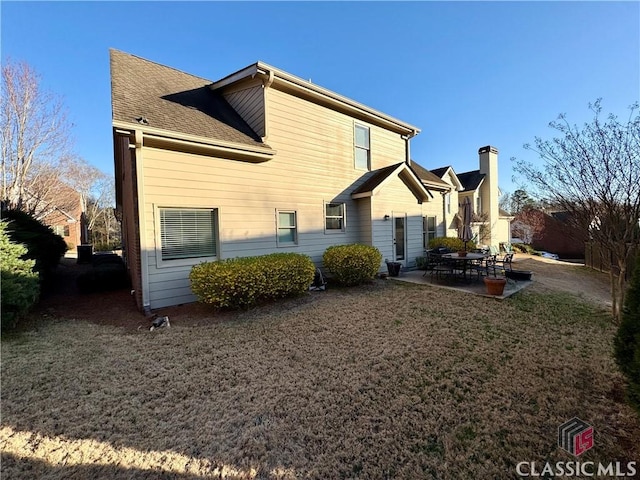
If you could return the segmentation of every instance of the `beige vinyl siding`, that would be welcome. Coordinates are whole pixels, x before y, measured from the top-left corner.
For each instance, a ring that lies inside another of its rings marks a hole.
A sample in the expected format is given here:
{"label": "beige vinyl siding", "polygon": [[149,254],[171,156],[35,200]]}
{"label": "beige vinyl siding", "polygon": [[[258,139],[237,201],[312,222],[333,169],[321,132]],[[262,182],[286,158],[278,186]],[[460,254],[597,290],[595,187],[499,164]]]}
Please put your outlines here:
{"label": "beige vinyl siding", "polygon": [[224,97],[245,121],[260,137],[266,137],[264,108],[265,104],[264,95],[264,90],[262,84],[258,84],[238,91],[224,94]]}
{"label": "beige vinyl siding", "polygon": [[371,206],[371,197],[367,197],[356,200],[355,202],[358,218],[358,224],[359,228],[358,235],[358,242],[367,245],[372,245],[372,229]]}
{"label": "beige vinyl siding", "polygon": [[[272,160],[262,163],[250,163],[144,147],[145,224],[142,230],[149,250],[143,253],[148,260],[150,308],[154,308],[196,301],[190,290],[188,277],[191,266],[168,262],[157,263],[157,251],[160,247],[156,218],[158,207],[200,207],[217,209],[218,227],[218,258],[223,259],[290,251],[309,255],[320,267],[323,252],[329,245],[355,243],[372,243],[372,225],[370,220],[372,201],[368,199],[351,200],[351,192],[363,182],[363,172],[354,169],[354,119],[270,88],[266,104],[270,146],[278,152]],[[405,142],[398,135],[368,124],[371,130],[371,156],[373,169],[404,161]],[[276,210],[296,211],[298,244],[294,246],[278,247],[276,239]],[[325,232],[325,202],[346,204],[346,232]],[[408,200],[411,205],[400,208],[420,217],[420,209],[415,198],[397,178],[397,188],[391,188],[389,195],[398,195],[398,206]],[[421,245],[421,224],[411,229],[416,245]],[[200,259],[193,259],[192,264],[200,263]]]}
{"label": "beige vinyl siding", "polygon": [[502,217],[500,217],[497,221],[496,229],[496,233],[498,244],[503,243],[510,243],[511,241],[510,227],[511,223],[509,219]]}
{"label": "beige vinyl siding", "polygon": [[[394,177],[384,184],[379,194],[371,197],[372,211],[372,234],[373,244],[382,252],[381,272],[386,270],[385,260],[394,260],[393,240],[394,216],[406,215],[405,230],[406,241],[405,260],[401,262],[406,267],[414,267],[416,263],[415,258],[423,255],[424,250],[422,245],[423,227],[423,210],[428,204],[418,204],[417,200],[398,176]],[[388,220],[383,219],[385,215],[391,216]]]}

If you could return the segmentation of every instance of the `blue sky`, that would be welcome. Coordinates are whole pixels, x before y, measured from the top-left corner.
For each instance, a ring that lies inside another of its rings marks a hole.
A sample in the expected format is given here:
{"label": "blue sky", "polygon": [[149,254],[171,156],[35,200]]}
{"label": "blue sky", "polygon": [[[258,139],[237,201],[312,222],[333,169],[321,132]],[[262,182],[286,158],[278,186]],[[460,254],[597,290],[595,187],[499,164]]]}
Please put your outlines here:
{"label": "blue sky", "polygon": [[40,73],[44,87],[62,96],[74,125],[72,133],[78,154],[107,173],[113,173],[112,158],[109,60],[108,49],[112,47],[213,80],[260,60],[422,128],[422,133],[412,141],[412,157],[428,169],[451,164],[458,173],[478,168],[477,148],[490,144],[500,150],[500,186],[505,191],[513,192],[511,157],[535,160],[535,156],[521,147],[537,136],[550,137],[554,132],[546,125],[564,112],[572,123],[582,123],[592,118],[586,104],[602,96],[604,110],[626,117],[628,105],[640,99],[640,2],[233,2],[1,2],[1,59],[26,61]]}

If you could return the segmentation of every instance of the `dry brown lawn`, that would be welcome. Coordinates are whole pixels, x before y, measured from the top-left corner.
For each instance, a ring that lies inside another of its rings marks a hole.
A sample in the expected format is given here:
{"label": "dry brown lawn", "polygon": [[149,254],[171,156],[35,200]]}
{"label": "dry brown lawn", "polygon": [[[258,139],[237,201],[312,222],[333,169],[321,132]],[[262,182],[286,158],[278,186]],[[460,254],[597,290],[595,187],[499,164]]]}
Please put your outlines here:
{"label": "dry brown lawn", "polygon": [[[623,383],[610,354],[615,330],[602,309],[570,294],[554,292],[542,283],[503,302],[422,286],[380,281],[372,285],[350,289],[335,289],[244,312],[219,315],[200,308],[172,309],[172,328],[155,331],[92,323],[90,317],[58,316],[52,308],[22,331],[2,340],[2,417],[0,433],[3,478],[141,479],[258,478],[466,479],[515,478],[517,462],[573,460],[557,446],[557,426],[576,415],[595,427],[595,447],[580,457],[580,461],[640,461],[640,422],[623,400]],[[576,269],[578,285],[587,285],[592,275]]]}

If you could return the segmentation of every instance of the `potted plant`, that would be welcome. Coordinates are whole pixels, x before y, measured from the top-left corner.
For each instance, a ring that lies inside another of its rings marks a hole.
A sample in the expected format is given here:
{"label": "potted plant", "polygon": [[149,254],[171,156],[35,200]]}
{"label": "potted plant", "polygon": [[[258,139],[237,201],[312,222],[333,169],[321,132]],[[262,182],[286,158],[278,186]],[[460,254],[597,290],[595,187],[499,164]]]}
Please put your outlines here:
{"label": "potted plant", "polygon": [[506,282],[506,278],[502,277],[490,276],[486,276],[488,277],[484,277],[484,282],[486,286],[488,295],[495,295],[499,296],[503,294]]}

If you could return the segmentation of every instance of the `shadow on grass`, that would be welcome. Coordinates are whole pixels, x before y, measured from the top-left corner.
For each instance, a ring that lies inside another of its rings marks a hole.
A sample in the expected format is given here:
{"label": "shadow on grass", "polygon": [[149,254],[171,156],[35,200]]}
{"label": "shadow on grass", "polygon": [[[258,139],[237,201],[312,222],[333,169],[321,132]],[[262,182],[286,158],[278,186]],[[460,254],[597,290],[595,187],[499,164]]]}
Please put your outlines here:
{"label": "shadow on grass", "polygon": [[198,480],[212,477],[208,475],[205,476],[167,472],[155,469],[146,470],[135,468],[123,468],[116,465],[93,465],[89,464],[79,465],[54,465],[44,460],[20,457],[4,452],[1,454],[2,472],[2,478],[45,478],[53,480],[59,479],[72,480],[99,479],[122,480],[126,479],[171,480]]}

